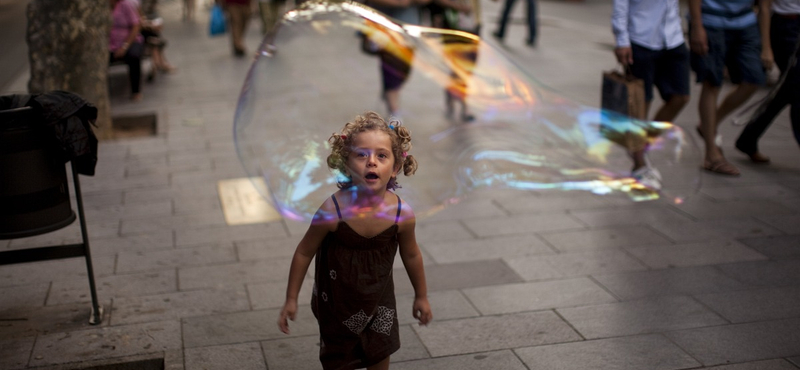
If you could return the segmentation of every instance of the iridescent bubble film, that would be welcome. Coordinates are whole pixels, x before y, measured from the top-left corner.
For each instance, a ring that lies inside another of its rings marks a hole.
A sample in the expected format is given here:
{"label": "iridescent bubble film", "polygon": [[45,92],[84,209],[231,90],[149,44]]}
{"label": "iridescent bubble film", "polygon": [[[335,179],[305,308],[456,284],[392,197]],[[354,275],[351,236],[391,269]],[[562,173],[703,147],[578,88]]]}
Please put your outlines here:
{"label": "iridescent bubble film", "polygon": [[[622,196],[635,201],[665,201],[678,204],[698,191],[700,153],[684,130],[670,123],[633,120],[619,114],[579,104],[538,83],[493,46],[467,33],[397,23],[380,13],[358,3],[307,2],[300,9],[290,12],[262,45],[248,75],[235,116],[235,139],[241,161],[249,175],[263,179],[269,191],[268,199],[286,218],[308,221],[327,198],[336,191],[337,175],[327,167],[326,159],[332,149],[326,140],[359,114],[369,110],[388,114],[382,95],[381,68],[398,69],[406,80],[401,84],[399,118],[412,134],[413,154],[420,166],[414,177],[397,176],[402,187],[395,192],[412,206],[418,217],[430,214],[479,190],[506,189],[547,192],[589,192],[603,196]],[[631,176],[635,153],[644,153],[643,159],[661,174],[661,189]],[[450,113],[445,104],[448,94],[455,103]],[[469,107],[469,114],[462,114],[460,99]]]}

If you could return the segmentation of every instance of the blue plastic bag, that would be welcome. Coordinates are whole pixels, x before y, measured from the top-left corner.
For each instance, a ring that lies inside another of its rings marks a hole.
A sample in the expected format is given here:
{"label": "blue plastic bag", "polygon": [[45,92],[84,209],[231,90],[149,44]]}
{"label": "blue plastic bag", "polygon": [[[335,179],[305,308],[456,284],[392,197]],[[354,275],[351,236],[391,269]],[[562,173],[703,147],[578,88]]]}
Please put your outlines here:
{"label": "blue plastic bag", "polygon": [[216,4],[211,8],[210,19],[210,35],[215,36],[223,34],[226,32],[227,26],[226,22],[225,15],[221,6]]}

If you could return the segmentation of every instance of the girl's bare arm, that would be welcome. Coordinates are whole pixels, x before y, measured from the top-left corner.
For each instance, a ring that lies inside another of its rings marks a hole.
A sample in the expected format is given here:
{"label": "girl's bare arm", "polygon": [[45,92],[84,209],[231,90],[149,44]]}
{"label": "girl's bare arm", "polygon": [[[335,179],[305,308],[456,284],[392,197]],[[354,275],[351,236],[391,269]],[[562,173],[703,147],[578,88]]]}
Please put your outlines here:
{"label": "girl's bare arm", "polygon": [[401,222],[398,237],[401,258],[408,274],[410,280],[415,291],[415,298],[412,310],[413,316],[418,319],[420,324],[425,325],[429,323],[433,317],[427,295],[427,287],[422,256],[415,238],[415,219],[413,213],[407,205],[403,202],[403,215],[404,221]]}
{"label": "girl's bare arm", "polygon": [[[279,316],[278,325],[282,332],[289,334],[288,319],[294,321],[297,310],[297,299],[304,279],[311,261],[328,232],[335,228],[335,222],[318,222],[311,224],[303,238],[298,245],[292,259],[286,293],[286,298],[284,306]],[[326,208],[326,203],[317,214],[323,214],[322,209]]]}

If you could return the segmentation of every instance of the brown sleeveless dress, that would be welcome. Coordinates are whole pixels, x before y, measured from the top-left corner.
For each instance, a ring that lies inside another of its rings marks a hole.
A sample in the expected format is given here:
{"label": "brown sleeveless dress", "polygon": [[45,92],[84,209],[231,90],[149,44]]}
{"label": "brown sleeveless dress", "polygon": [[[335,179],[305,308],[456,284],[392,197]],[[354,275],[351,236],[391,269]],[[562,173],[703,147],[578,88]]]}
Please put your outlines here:
{"label": "brown sleeveless dress", "polygon": [[336,232],[329,232],[315,256],[315,282],[311,302],[312,310],[318,321],[320,332],[320,360],[325,370],[333,370],[362,368],[376,364],[399,349],[400,345],[392,271],[398,244],[397,236],[401,202],[399,196],[395,224],[374,237],[368,238],[357,233],[343,220],[336,197],[332,196],[339,218],[339,223]]}

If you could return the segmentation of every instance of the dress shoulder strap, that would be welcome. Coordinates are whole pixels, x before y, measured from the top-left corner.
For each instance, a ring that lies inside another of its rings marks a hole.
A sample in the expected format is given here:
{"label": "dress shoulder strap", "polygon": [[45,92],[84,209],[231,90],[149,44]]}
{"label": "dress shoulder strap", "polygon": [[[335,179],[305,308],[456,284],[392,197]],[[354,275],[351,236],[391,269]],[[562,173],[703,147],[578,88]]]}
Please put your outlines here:
{"label": "dress shoulder strap", "polygon": [[334,203],[339,220],[342,220],[342,217],[337,199],[336,200],[335,195],[331,194],[333,195],[331,197]]}
{"label": "dress shoulder strap", "polygon": [[396,218],[395,223],[397,224],[399,221],[400,216],[401,212],[401,207],[402,203],[400,198],[399,195],[395,194],[397,198],[398,201]]}

